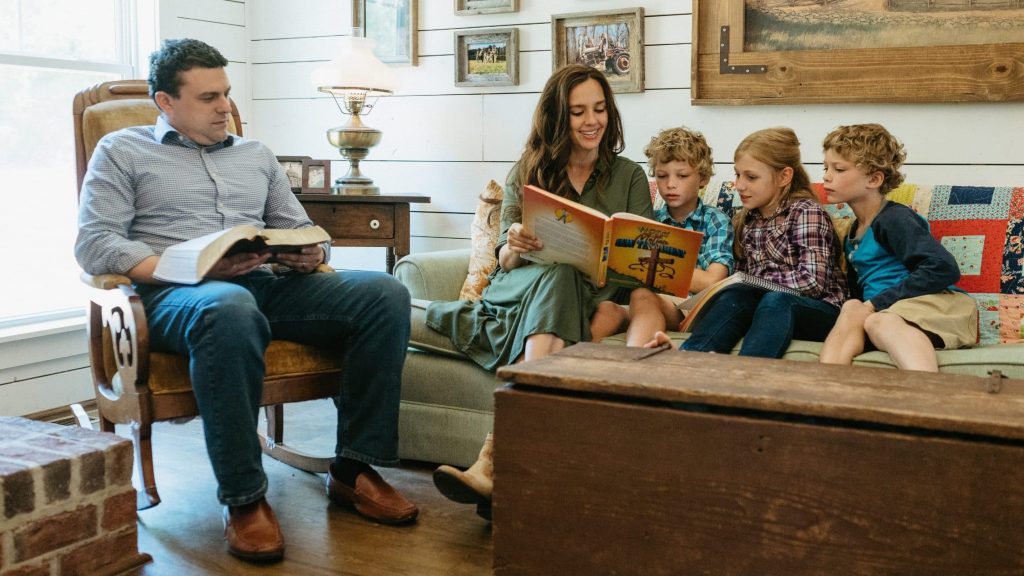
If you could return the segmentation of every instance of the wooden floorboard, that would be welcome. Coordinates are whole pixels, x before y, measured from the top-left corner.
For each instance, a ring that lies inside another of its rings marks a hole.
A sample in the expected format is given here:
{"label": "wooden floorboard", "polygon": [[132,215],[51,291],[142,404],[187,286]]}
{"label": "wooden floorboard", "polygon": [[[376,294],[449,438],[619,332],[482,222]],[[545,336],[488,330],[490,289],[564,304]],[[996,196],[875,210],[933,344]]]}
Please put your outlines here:
{"label": "wooden floorboard", "polygon": [[[132,574],[146,576],[223,574],[240,575],[471,575],[490,574],[492,551],[490,525],[475,515],[471,506],[452,504],[437,492],[431,481],[432,464],[410,463],[396,469],[380,469],[381,474],[421,508],[419,521],[412,526],[394,527],[371,523],[352,512],[331,506],[324,494],[324,475],[304,473],[264,456],[264,464],[269,480],[268,499],[282,524],[287,546],[284,562],[270,565],[250,565],[226,554],[219,503],[216,499],[214,478],[206,456],[199,419],[185,424],[159,424],[154,426],[153,437],[156,476],[162,504],[139,513],[139,550],[153,555],[154,561]],[[333,451],[334,425],[332,404],[322,401],[288,408],[286,438],[305,438],[304,447],[321,453]]]}

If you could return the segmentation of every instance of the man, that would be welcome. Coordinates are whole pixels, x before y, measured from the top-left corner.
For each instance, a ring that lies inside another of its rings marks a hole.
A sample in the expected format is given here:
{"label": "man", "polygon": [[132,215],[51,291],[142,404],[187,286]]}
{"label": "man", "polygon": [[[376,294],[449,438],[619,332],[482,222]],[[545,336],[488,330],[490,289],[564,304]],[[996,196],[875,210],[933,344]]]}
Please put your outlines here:
{"label": "man", "polygon": [[155,125],[129,128],[107,135],[96,145],[83,186],[75,257],[90,274],[117,273],[131,277],[147,311],[152,348],[190,356],[190,375],[203,423],[207,450],[218,484],[218,498],[223,505],[228,552],[249,561],[275,561],[283,558],[284,541],[274,513],[264,497],[267,486],[256,429],[264,372],[263,354],[272,337],[336,348],[346,359],[338,398],[337,456],[327,476],[327,498],[373,520],[391,524],[415,522],[419,509],[383,480],[371,466],[397,465],[397,421],[402,367],[409,336],[409,295],[404,287],[388,274],[356,271],[310,274],[328,260],[330,244],[304,246],[298,253],[275,256],[290,272],[277,274],[266,265],[269,255],[246,253],[223,257],[198,285],[167,285],[152,278],[160,255],[169,245],[243,223],[270,228],[296,228],[312,226],[273,153],[261,143],[227,134],[231,109],[225,59],[216,49],[198,40],[168,40],[150,58],[149,92],[162,112]]}

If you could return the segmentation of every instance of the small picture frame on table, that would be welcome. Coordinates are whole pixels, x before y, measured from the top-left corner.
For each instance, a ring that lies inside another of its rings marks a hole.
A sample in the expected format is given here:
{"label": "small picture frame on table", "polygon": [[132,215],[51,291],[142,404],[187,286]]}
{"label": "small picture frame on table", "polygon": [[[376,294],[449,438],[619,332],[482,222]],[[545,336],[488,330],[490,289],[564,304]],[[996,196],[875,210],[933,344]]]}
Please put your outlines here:
{"label": "small picture frame on table", "polygon": [[514,27],[455,32],[455,86],[500,86],[519,85],[518,61],[518,29]]}
{"label": "small picture frame on table", "polygon": [[312,158],[309,156],[276,156],[277,160],[284,170],[289,182],[292,193],[298,193],[302,192],[304,178],[303,176],[304,172],[303,161]]}
{"label": "small picture frame on table", "polygon": [[305,194],[327,194],[331,193],[332,182],[330,176],[331,160],[307,159],[302,159],[302,183],[301,192]]}
{"label": "small picture frame on table", "polygon": [[518,11],[518,0],[455,0],[455,14],[460,15],[490,14],[497,13],[514,12]]}

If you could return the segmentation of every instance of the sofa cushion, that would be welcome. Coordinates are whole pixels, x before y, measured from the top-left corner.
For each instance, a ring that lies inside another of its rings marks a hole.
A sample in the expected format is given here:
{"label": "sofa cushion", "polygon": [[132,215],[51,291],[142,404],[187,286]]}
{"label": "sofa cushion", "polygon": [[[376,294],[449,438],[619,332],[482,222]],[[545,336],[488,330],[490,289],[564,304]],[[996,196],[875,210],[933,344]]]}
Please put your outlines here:
{"label": "sofa cushion", "polygon": [[479,300],[482,291],[489,283],[489,276],[497,265],[495,248],[500,232],[500,209],[504,192],[502,187],[494,180],[490,180],[479,198],[471,228],[471,252],[468,272],[458,298],[464,300]]}

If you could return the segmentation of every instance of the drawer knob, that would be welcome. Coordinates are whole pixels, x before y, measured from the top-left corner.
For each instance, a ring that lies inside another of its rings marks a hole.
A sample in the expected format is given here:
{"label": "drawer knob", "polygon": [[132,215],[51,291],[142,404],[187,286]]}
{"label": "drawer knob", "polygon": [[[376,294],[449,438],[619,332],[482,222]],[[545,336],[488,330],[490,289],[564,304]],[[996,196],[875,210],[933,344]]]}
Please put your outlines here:
{"label": "drawer knob", "polygon": [[378,219],[374,219],[370,221],[370,228],[374,230],[376,230],[380,228],[380,222]]}

